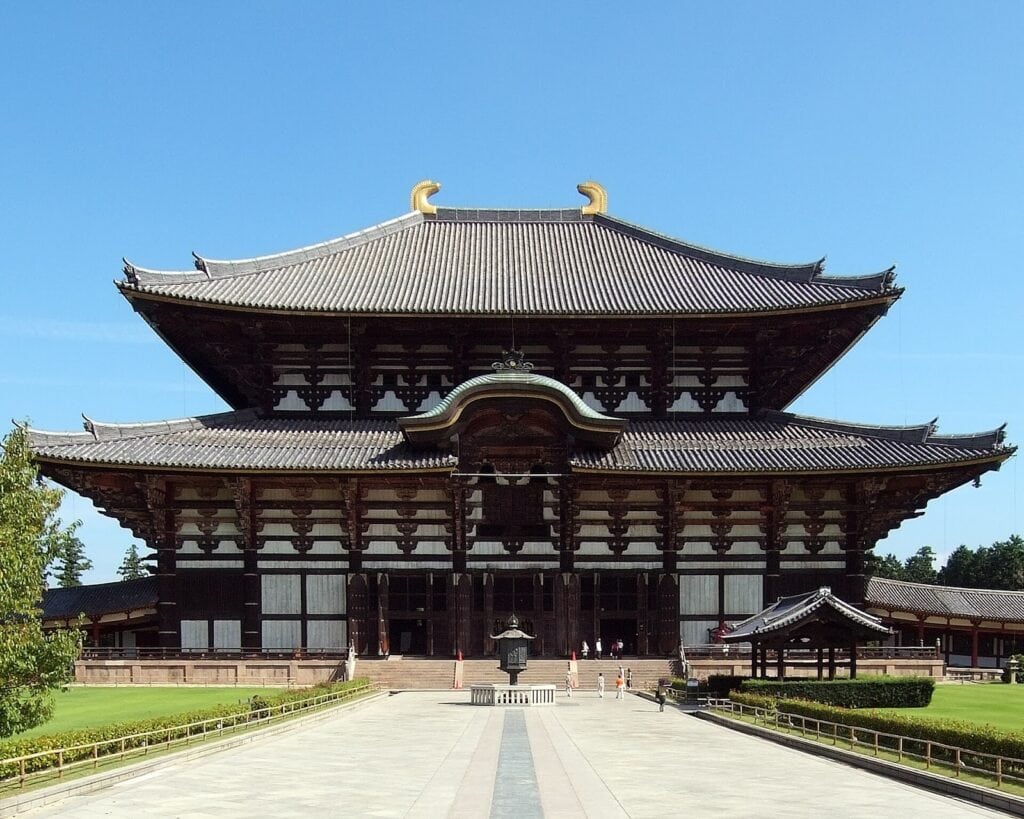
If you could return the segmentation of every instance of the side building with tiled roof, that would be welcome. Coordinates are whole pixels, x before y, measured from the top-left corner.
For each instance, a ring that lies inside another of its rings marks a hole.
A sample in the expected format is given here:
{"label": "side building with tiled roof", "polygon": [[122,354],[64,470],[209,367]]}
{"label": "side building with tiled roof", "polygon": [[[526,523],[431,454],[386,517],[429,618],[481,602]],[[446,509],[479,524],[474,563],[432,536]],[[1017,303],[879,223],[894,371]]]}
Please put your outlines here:
{"label": "side building with tiled roof", "polygon": [[1004,668],[1008,658],[1016,654],[1024,654],[1024,591],[995,590],[940,586],[873,577],[867,582],[864,606],[894,628],[897,645],[937,647],[947,666],[959,668]]}
{"label": "side building with tiled roof", "polygon": [[864,559],[879,539],[938,496],[995,468],[1012,453],[1000,430],[969,436],[939,435],[934,424],[885,428],[794,415],[785,409],[855,343],[901,295],[890,270],[855,278],[826,275],[822,262],[788,265],[749,260],[679,241],[607,215],[599,185],[579,186],[590,201],[581,208],[548,210],[437,208],[428,199],[437,186],[426,182],[414,188],[412,212],[384,224],[294,251],[234,262],[195,256],[195,271],[154,272],[127,262],[118,288],[134,309],[233,409],[220,415],[127,425],[86,420],[84,433],[30,432],[36,459],[45,474],[92,499],[156,551],[159,641],[165,651],[340,652],[351,643],[360,654],[490,655],[504,619],[516,613],[542,656],[566,655],[586,642],[621,640],[630,655],[664,655],[763,609],[777,598],[827,586],[853,605],[864,602]]}

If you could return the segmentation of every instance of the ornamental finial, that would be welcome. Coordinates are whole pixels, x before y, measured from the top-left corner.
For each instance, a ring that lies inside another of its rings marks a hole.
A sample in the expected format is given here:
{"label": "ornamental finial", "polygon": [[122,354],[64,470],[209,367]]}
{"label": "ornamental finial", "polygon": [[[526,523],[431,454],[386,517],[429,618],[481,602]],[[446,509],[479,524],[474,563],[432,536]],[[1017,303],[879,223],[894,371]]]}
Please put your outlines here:
{"label": "ornamental finial", "polygon": [[411,207],[413,211],[417,211],[421,213],[431,215],[436,214],[438,208],[428,202],[429,197],[437,193],[441,188],[441,184],[430,180],[424,180],[413,186],[410,197]]}
{"label": "ornamental finial", "polygon": [[530,362],[525,361],[525,354],[521,351],[512,350],[510,351],[503,351],[501,361],[493,362],[491,366],[496,371],[514,370],[527,371],[534,369],[534,364]]}
{"label": "ornamental finial", "polygon": [[589,203],[581,207],[581,211],[582,215],[602,214],[607,212],[607,193],[604,187],[595,181],[590,180],[577,185],[577,190],[589,199]]}

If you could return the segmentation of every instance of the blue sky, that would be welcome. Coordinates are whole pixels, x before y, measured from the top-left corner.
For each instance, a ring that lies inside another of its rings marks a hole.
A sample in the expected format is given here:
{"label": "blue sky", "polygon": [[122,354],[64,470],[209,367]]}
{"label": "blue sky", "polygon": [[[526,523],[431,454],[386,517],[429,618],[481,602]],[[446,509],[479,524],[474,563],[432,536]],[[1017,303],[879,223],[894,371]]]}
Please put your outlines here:
{"label": "blue sky", "polygon": [[[1024,236],[1024,49],[1024,3],[669,3],[626,9],[621,4],[543,3],[492,4],[82,3],[55,6],[12,2],[0,6],[0,418],[29,419],[40,429],[79,429],[83,412],[102,421],[153,420],[221,410],[222,402],[158,341],[113,288],[122,255],[146,267],[188,269],[192,249],[212,258],[248,257],[331,238],[404,213],[411,184],[429,176],[445,185],[435,201],[445,205],[575,206],[575,184],[590,177],[604,183],[615,215],[706,246],[774,261],[826,260],[830,274],[874,273],[896,262],[905,297],[847,357],[792,407],[799,412],[874,424],[939,420],[941,432],[972,432],[1008,422],[1011,441],[1024,442],[1021,241]],[[923,517],[906,523],[879,547],[905,556],[926,543],[944,555],[961,543],[987,544],[1024,528],[1024,494],[1015,457],[1002,470],[931,504]],[[80,498],[69,497],[64,514],[83,521],[82,536],[96,565],[87,581],[111,580],[131,536]]]}

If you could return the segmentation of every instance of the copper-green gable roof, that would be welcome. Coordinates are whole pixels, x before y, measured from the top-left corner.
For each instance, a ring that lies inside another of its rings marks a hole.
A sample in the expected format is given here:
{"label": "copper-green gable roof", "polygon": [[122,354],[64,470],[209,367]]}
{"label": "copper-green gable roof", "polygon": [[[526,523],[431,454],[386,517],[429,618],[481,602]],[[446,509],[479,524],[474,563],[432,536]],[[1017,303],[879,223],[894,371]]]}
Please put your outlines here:
{"label": "copper-green gable roof", "polygon": [[568,424],[580,439],[605,447],[613,446],[628,422],[624,419],[603,415],[589,406],[570,388],[557,380],[527,371],[514,369],[502,369],[496,372],[475,377],[460,384],[435,406],[426,412],[400,419],[398,423],[410,441],[425,443],[444,434],[444,430],[453,428],[465,408],[475,401],[491,398],[549,401],[560,407]]}

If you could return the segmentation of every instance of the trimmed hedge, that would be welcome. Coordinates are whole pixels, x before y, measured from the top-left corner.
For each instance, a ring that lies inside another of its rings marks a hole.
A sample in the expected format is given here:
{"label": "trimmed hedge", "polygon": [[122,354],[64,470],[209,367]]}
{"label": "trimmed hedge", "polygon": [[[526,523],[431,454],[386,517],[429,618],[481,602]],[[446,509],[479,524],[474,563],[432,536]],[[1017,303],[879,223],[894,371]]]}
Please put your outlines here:
{"label": "trimmed hedge", "polygon": [[934,689],[934,679],[927,677],[905,677],[872,676],[853,679],[821,680],[806,680],[798,679],[780,682],[775,680],[749,679],[742,682],[740,688],[741,692],[779,698],[808,700],[846,708],[880,708],[925,707],[930,703]]}
{"label": "trimmed hedge", "polygon": [[[1004,731],[992,725],[982,725],[966,721],[887,713],[870,710],[853,710],[810,701],[781,699],[734,691],[729,697],[733,702],[767,710],[770,719],[777,711],[780,723],[784,724],[788,717],[799,716],[847,726],[838,733],[839,742],[849,742],[851,728],[859,742],[871,745],[875,741],[874,731],[907,738],[903,750],[905,754],[923,757],[927,753],[924,743],[931,742],[962,748],[961,764],[994,774],[994,760],[968,753],[973,752],[1024,760],[1024,732]],[[955,764],[955,752],[933,746],[931,750],[932,759],[940,763]],[[879,747],[893,752],[898,748],[898,740],[892,737],[878,736]],[[1024,776],[1024,764],[1003,764],[1003,775]],[[821,735],[827,738],[832,734],[829,726],[821,726]],[[811,721],[805,727],[814,732],[815,724]],[[799,728],[798,721],[792,721],[791,726]]]}
{"label": "trimmed hedge", "polygon": [[[843,725],[907,737],[925,742],[936,742],[973,751],[1024,760],[1024,732],[1005,731],[991,725],[985,725],[964,721],[845,709],[824,704],[798,700],[777,700],[776,707],[780,714],[796,715],[838,723]],[[992,763],[979,757],[963,760],[964,764],[991,770]],[[953,754],[933,747],[933,759],[951,759]],[[1024,771],[1024,766],[1004,766],[1004,772],[1019,775]],[[896,746],[895,740],[880,737],[879,746],[892,749]],[[868,741],[867,737],[860,736],[861,741]],[[919,747],[913,753],[922,752]]]}
{"label": "trimmed hedge", "polygon": [[[268,716],[270,709],[277,706],[368,685],[369,679],[358,678],[351,681],[290,690],[267,696],[253,696],[247,705],[232,703],[150,719],[112,723],[104,726],[39,736],[27,739],[12,739],[0,741],[0,759],[7,759],[46,751],[85,745],[91,746],[64,753],[64,764],[92,757],[92,743],[100,743],[100,755],[121,751],[121,737],[166,729],[166,733],[148,741],[152,745],[206,733],[202,725],[185,728],[179,726],[219,718],[225,728]],[[57,766],[57,754],[53,753],[26,761],[26,773]],[[19,766],[15,764],[0,765],[0,781],[19,775]],[[137,737],[125,742],[125,751],[142,747],[147,743],[143,738]]]}

